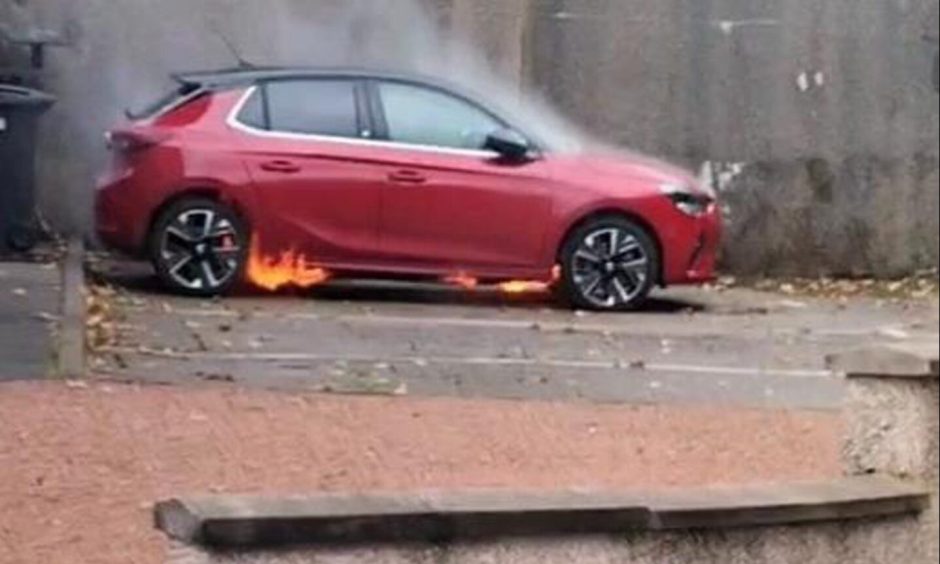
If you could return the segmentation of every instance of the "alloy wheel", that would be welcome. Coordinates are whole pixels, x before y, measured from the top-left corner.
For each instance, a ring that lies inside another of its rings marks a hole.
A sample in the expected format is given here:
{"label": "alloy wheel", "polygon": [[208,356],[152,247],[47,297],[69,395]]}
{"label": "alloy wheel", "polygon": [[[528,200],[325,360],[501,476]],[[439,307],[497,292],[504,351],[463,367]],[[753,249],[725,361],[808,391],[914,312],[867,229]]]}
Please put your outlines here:
{"label": "alloy wheel", "polygon": [[629,305],[642,295],[647,285],[651,263],[649,255],[641,242],[627,230],[619,227],[605,227],[590,232],[583,238],[574,253],[572,263],[573,283],[583,299],[595,307],[603,309],[615,309]]}
{"label": "alloy wheel", "polygon": [[211,209],[196,208],[183,211],[167,224],[162,235],[159,252],[167,274],[179,287],[196,291],[214,291],[226,285],[238,272],[241,249],[237,231],[231,221],[215,210]]}

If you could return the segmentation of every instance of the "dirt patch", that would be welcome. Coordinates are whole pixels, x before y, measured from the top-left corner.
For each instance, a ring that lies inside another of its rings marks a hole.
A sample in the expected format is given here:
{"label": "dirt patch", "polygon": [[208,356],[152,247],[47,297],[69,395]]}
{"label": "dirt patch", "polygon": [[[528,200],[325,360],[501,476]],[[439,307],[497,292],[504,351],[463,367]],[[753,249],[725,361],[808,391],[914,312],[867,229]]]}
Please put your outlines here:
{"label": "dirt patch", "polygon": [[909,303],[913,305],[919,302],[930,301],[935,302],[940,296],[940,280],[936,270],[926,270],[905,278],[893,279],[878,279],[865,277],[819,278],[740,279],[733,277],[724,277],[705,288],[714,291],[725,291],[732,288],[752,288],[759,291],[774,293],[784,296],[793,296],[842,301],[857,298],[868,298],[882,300],[900,304]]}
{"label": "dirt patch", "polygon": [[0,387],[0,561],[7,563],[45,562],[94,563],[160,562],[165,555],[166,541],[152,529],[152,502],[172,496],[213,492],[270,493],[489,487],[553,488],[570,486],[631,488],[808,479],[838,475],[840,425],[833,414],[693,408],[609,407],[569,404],[303,396],[213,386],[192,390],[97,384],[20,383]]}

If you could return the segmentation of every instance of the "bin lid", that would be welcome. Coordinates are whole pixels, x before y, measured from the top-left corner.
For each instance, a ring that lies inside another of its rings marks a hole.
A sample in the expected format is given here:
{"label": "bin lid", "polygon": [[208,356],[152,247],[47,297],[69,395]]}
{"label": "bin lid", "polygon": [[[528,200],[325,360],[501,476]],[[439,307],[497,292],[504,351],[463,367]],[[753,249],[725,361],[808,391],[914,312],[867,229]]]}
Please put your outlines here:
{"label": "bin lid", "polygon": [[37,107],[43,109],[52,105],[55,101],[54,97],[46,93],[33,89],[4,84],[0,84],[0,107]]}

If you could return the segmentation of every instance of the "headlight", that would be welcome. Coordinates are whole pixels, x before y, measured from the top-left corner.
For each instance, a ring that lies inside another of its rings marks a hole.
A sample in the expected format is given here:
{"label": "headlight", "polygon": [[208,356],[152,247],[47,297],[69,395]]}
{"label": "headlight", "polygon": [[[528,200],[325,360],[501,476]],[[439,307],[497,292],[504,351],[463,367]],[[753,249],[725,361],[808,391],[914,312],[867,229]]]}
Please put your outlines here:
{"label": "headlight", "polygon": [[677,209],[687,215],[697,217],[705,214],[709,212],[715,201],[715,199],[704,193],[698,193],[689,187],[677,184],[664,184],[660,186],[661,192],[670,199]]}

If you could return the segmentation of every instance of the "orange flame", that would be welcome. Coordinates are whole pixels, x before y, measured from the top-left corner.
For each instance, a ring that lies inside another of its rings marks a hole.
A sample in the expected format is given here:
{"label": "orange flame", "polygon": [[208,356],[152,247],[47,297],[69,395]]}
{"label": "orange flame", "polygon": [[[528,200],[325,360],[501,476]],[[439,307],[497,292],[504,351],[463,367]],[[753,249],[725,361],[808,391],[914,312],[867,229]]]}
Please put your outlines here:
{"label": "orange flame", "polygon": [[[518,280],[505,282],[497,285],[496,288],[503,293],[513,295],[531,293],[544,293],[550,291],[553,285],[561,280],[562,272],[561,267],[556,265],[552,270],[552,277],[550,282],[538,281]],[[447,277],[443,279],[444,283],[457,286],[467,290],[476,290],[480,285],[478,279],[464,273],[459,273]]]}
{"label": "orange flame", "polygon": [[497,288],[502,292],[508,294],[542,293],[550,290],[551,284],[546,282],[528,281],[519,281],[511,281],[500,284]]}
{"label": "orange flame", "polygon": [[477,278],[468,275],[464,273],[457,273],[443,279],[443,282],[450,285],[458,286],[466,290],[474,290],[479,286],[479,282]]}
{"label": "orange flame", "polygon": [[328,271],[313,264],[302,254],[293,249],[284,251],[277,257],[268,257],[263,254],[259,238],[252,239],[246,273],[248,280],[257,287],[273,292],[286,287],[296,287],[306,289],[323,283],[329,280],[331,276]]}

